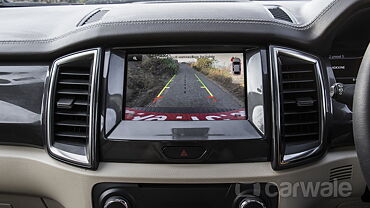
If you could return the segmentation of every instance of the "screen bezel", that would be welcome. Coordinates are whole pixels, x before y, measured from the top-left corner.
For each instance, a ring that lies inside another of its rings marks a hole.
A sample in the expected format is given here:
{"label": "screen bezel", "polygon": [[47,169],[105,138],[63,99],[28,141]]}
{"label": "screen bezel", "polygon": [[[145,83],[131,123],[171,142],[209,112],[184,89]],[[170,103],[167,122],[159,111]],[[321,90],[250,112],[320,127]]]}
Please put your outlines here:
{"label": "screen bezel", "polygon": [[[206,163],[210,164],[215,163],[256,162],[270,161],[271,129],[271,118],[270,85],[268,64],[267,49],[263,47],[224,45],[199,45],[195,46],[161,46],[145,48],[141,47],[127,48],[117,48],[107,49],[104,54],[103,74],[101,82],[101,101],[99,107],[101,110],[101,124],[99,153],[101,162],[118,162],[141,163]],[[122,118],[122,108],[124,84],[116,81],[116,77],[124,77],[123,73],[125,69],[125,54],[131,51],[145,51],[145,53],[151,53],[160,51],[173,52],[179,51],[184,52],[183,49],[193,52],[195,51],[201,53],[206,51],[219,52],[236,52],[245,51],[246,54],[258,54],[261,58],[260,66],[262,75],[264,120],[265,130],[262,134],[250,120],[245,121],[254,126],[252,131],[257,132],[256,137],[233,140],[148,140],[142,140],[126,139],[118,133],[116,138],[112,138],[112,134],[116,131],[118,126],[124,125]],[[163,155],[162,149],[166,146],[200,146],[204,147],[207,150],[201,158],[180,160],[169,159]],[[226,155],[221,152],[229,152]]]}

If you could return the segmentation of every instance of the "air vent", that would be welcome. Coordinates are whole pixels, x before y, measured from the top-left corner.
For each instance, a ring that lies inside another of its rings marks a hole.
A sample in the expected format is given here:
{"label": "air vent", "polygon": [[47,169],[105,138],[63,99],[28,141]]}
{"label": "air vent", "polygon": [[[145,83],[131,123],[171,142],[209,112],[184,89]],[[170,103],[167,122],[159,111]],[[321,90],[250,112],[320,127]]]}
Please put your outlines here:
{"label": "air vent", "polygon": [[271,6],[269,7],[268,8],[269,12],[271,13],[274,18],[280,20],[293,23],[293,21],[291,17],[280,7],[276,6]]}
{"label": "air vent", "polygon": [[[280,55],[278,58],[281,76],[280,97],[280,101],[282,105],[282,123],[281,134],[285,144],[294,146],[294,144],[311,143],[319,142],[320,132],[319,125],[320,121],[318,99],[319,98],[318,89],[315,72],[315,64],[286,55]],[[294,153],[294,147],[291,151],[287,146],[285,153],[287,154]]]}
{"label": "air vent", "polygon": [[99,9],[100,10],[96,10],[92,12],[83,19],[82,19],[78,25],[78,26],[82,26],[88,24],[96,22],[101,20],[104,15],[109,12],[109,10],[105,10]]}
{"label": "air vent", "polygon": [[336,181],[347,180],[351,180],[352,178],[353,170],[353,166],[351,165],[346,165],[344,166],[333,168],[330,170],[330,176],[329,181],[331,182]]}
{"label": "air vent", "polygon": [[272,78],[273,94],[276,107],[274,110],[275,121],[276,157],[280,165],[287,165],[297,161],[304,160],[318,153],[321,149],[323,142],[323,126],[325,117],[324,110],[326,106],[323,96],[324,95],[323,86],[319,64],[317,59],[309,55],[296,51],[282,48],[272,47],[271,54],[274,72]]}
{"label": "air vent", "polygon": [[49,152],[55,157],[74,164],[90,168],[93,164],[94,151],[95,131],[96,110],[95,103],[97,88],[97,76],[99,49],[94,49],[73,54],[59,59],[53,64],[51,75],[50,90],[48,100],[48,117],[47,121],[48,133],[48,142]]}

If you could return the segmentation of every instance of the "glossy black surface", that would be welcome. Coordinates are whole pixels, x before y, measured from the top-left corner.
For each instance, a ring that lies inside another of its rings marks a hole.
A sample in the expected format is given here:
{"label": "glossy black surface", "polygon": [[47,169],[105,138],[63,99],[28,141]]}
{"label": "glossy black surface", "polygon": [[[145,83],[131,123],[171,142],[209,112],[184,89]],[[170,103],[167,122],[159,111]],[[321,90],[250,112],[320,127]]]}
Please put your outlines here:
{"label": "glossy black surface", "polygon": [[123,114],[122,109],[123,104],[124,80],[125,55],[125,54],[119,51],[115,51],[114,54],[107,50],[106,55],[106,59],[104,64],[103,79],[103,90],[102,95],[105,95],[105,102],[100,104],[104,105],[102,112],[105,118],[104,123],[105,123],[104,128],[105,126],[104,132],[108,133],[120,122],[121,122]]}
{"label": "glossy black surface", "polygon": [[[100,144],[100,161],[121,162],[139,162],[162,163],[209,163],[269,161],[270,139],[264,136],[255,126],[251,121],[246,121],[242,124],[245,125],[244,134],[235,139],[219,139],[211,137],[204,139],[195,139],[183,141],[164,137],[162,139],[155,135],[140,139],[136,139],[135,135],[128,135],[126,131],[122,131],[122,125],[125,125],[120,114],[122,115],[124,96],[124,78],[125,74],[124,55],[124,50],[113,50],[106,53],[106,60],[104,68],[102,92],[105,102],[101,102],[102,110],[102,130]],[[215,52],[245,51],[249,47],[235,46],[219,46],[203,47],[199,46],[195,47],[188,46],[188,47],[157,48],[143,49],[126,49],[131,52],[139,50],[141,52],[177,52],[181,51],[198,52],[202,51]],[[205,149],[205,153],[199,158],[168,158],[163,152],[163,148],[169,146],[199,146]],[[155,128],[161,123],[142,122],[129,131],[140,134],[144,130],[150,132],[150,128]],[[261,71],[261,66],[266,67],[262,62],[258,69],[253,69],[262,73],[262,77],[267,76],[265,68]],[[254,54],[261,54],[260,50],[248,50],[250,57]],[[210,124],[221,124],[221,120]],[[261,56],[260,62],[266,58]],[[196,124],[196,122],[186,123],[187,124]],[[177,125],[182,123],[174,121]],[[266,134],[269,134],[269,130],[267,130]],[[199,121],[200,123],[207,121]],[[165,121],[161,124],[165,125]],[[160,129],[167,129],[163,127]],[[223,128],[222,126],[217,128]]]}
{"label": "glossy black surface", "polygon": [[116,183],[101,183],[95,185],[92,191],[92,200],[94,208],[102,208],[106,200],[111,197],[118,196],[124,198],[131,207],[138,208],[151,208],[149,207],[161,208],[238,208],[240,203],[246,198],[249,197],[258,196],[265,204],[267,208],[276,208],[278,205],[278,190],[275,185],[268,183],[233,184],[222,183],[220,184],[138,184]]}
{"label": "glossy black surface", "polygon": [[47,73],[49,67],[46,65],[10,65],[0,65],[0,130],[1,134],[0,139],[0,144],[24,145],[43,147],[42,113],[42,106],[44,90],[44,85]]}
{"label": "glossy black surface", "polygon": [[[328,127],[328,140],[330,143],[330,148],[348,146],[354,145],[353,135],[352,112],[347,105],[340,103],[333,99],[329,98],[331,103],[332,109],[332,113],[330,116],[331,121]],[[338,82],[332,69],[331,63],[328,59],[325,63],[327,67],[326,70],[328,78],[328,86],[331,86],[337,82]]]}

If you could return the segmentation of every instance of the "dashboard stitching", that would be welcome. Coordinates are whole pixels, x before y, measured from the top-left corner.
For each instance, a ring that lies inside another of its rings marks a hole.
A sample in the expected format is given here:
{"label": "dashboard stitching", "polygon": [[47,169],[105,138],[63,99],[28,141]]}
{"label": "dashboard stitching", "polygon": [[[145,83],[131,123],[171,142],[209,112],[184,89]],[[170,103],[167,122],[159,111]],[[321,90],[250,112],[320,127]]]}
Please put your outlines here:
{"label": "dashboard stitching", "polygon": [[55,41],[76,33],[95,28],[103,27],[107,26],[128,25],[153,24],[159,24],[182,23],[187,23],[191,24],[198,23],[223,24],[221,23],[234,24],[256,24],[275,25],[292,29],[299,31],[307,30],[311,28],[322,16],[336,4],[340,0],[334,0],[318,15],[310,22],[302,25],[297,25],[268,20],[258,19],[167,19],[145,20],[128,21],[108,22],[104,22],[93,24],[87,26],[83,26],[79,29],[74,30],[53,38],[46,39],[30,40],[10,40],[0,41],[0,44],[13,44],[26,43],[30,44],[35,43],[47,43]]}

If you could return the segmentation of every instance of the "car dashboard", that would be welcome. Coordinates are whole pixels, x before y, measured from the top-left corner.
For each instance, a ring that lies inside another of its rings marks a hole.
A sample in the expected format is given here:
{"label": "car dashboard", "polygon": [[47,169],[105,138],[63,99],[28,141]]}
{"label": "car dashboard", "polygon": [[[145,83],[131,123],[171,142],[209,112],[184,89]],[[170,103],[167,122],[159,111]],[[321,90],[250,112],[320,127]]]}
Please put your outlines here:
{"label": "car dashboard", "polygon": [[[112,207],[119,201],[119,207],[254,207],[310,207],[314,206],[353,207],[366,191],[366,185],[358,163],[353,141],[352,122],[352,106],[341,103],[332,96],[333,87],[337,82],[347,86],[354,86],[362,57],[370,40],[369,18],[370,1],[356,0],[307,1],[234,1],[230,2],[210,1],[148,1],[117,4],[57,5],[0,8],[0,162],[0,206],[27,207]],[[353,189],[348,197],[307,197],[300,191],[294,196],[284,196],[280,186],[285,183],[314,182],[347,182]],[[230,67],[231,81],[221,80],[199,64],[210,57],[225,68]],[[163,60],[176,64],[174,72],[154,72],[150,67],[144,72],[139,72],[151,60],[163,67]]]}

